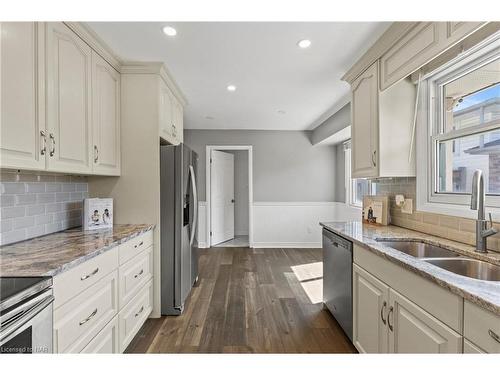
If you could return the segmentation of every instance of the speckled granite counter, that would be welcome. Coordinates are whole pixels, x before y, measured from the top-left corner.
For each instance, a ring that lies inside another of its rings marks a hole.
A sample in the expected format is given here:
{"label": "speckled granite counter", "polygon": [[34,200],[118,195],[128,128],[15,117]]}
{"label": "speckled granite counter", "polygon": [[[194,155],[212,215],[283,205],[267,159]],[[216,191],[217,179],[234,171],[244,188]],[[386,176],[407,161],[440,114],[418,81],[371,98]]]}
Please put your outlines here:
{"label": "speckled granite counter", "polygon": [[80,228],[68,230],[1,247],[0,248],[0,276],[54,276],[113,248],[141,234],[153,229],[154,225],[141,224],[131,225],[114,225],[113,229],[90,231],[84,231]]}
{"label": "speckled granite counter", "polygon": [[500,254],[490,252],[486,254],[475,253],[473,247],[468,245],[410,230],[394,226],[377,226],[364,224],[359,221],[349,222],[331,222],[319,223],[324,227],[344,237],[384,258],[424,277],[482,307],[500,315],[500,282],[482,281],[455,274],[377,242],[376,239],[390,238],[407,239],[423,239],[430,243],[453,250],[469,257],[500,265]]}

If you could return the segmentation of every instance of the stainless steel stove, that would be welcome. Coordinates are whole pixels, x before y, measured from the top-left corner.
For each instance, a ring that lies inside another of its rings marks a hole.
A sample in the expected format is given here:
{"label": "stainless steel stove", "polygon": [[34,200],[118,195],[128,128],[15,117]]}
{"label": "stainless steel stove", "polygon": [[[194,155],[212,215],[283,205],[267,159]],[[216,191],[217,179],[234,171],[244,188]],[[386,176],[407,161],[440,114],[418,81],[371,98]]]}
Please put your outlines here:
{"label": "stainless steel stove", "polygon": [[0,354],[19,353],[51,353],[53,348],[52,341],[53,301],[51,277],[0,277]]}

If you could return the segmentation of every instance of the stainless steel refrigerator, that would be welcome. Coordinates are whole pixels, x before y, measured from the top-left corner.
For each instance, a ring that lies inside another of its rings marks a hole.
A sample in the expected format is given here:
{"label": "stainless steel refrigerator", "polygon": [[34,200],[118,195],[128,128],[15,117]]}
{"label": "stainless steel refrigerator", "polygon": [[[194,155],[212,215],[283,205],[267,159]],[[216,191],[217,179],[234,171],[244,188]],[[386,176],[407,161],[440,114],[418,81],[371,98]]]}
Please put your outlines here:
{"label": "stainless steel refrigerator", "polygon": [[176,146],[170,145],[160,145],[160,196],[161,211],[160,215],[161,259],[161,315],[180,315],[183,310],[185,301],[198,277],[198,248],[195,234],[198,217],[197,180],[197,154],[185,145],[181,144]]}

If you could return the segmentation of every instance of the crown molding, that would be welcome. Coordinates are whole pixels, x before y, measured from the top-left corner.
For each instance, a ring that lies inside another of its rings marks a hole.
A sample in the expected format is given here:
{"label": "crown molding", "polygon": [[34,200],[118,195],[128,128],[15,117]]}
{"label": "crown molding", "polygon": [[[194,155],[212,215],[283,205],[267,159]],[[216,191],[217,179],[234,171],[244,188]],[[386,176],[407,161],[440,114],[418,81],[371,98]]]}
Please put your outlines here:
{"label": "crown molding", "polygon": [[164,81],[167,85],[171,91],[181,103],[184,107],[189,103],[170,73],[164,63],[160,62],[146,62],[128,61],[124,61],[121,67],[121,74],[156,74],[160,76]]}
{"label": "crown molding", "polygon": [[67,26],[74,32],[83,40],[97,53],[105,60],[116,70],[121,73],[121,67],[122,61],[106,43],[88,26],[81,22],[62,22]]}
{"label": "crown molding", "polygon": [[346,82],[351,83],[362,73],[392,47],[394,43],[395,43],[410,30],[419,24],[419,22],[394,22],[370,48],[357,61],[344,75],[341,79]]}

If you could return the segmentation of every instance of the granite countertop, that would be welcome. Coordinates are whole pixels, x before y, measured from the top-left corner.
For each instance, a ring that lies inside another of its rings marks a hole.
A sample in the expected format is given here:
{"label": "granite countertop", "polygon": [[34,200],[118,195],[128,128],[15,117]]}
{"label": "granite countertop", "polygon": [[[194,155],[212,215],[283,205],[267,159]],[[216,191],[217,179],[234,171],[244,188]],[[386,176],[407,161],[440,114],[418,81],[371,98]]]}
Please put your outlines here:
{"label": "granite countertop", "polygon": [[360,221],[349,221],[347,222],[325,222],[320,225],[337,234],[344,237],[384,258],[424,277],[472,302],[488,310],[500,315],[500,282],[479,280],[466,277],[455,274],[397,250],[384,245],[375,240],[380,238],[417,239],[422,239],[429,243],[453,250],[463,255],[495,264],[500,266],[500,253],[491,252],[484,254],[474,252],[474,247],[453,241],[395,226],[379,226],[364,224]]}
{"label": "granite countertop", "polygon": [[80,228],[72,229],[0,247],[0,276],[53,276],[68,270],[133,238],[154,228],[154,225],[142,224],[126,224],[122,225],[114,225],[112,229],[107,229],[91,231],[84,231]]}

